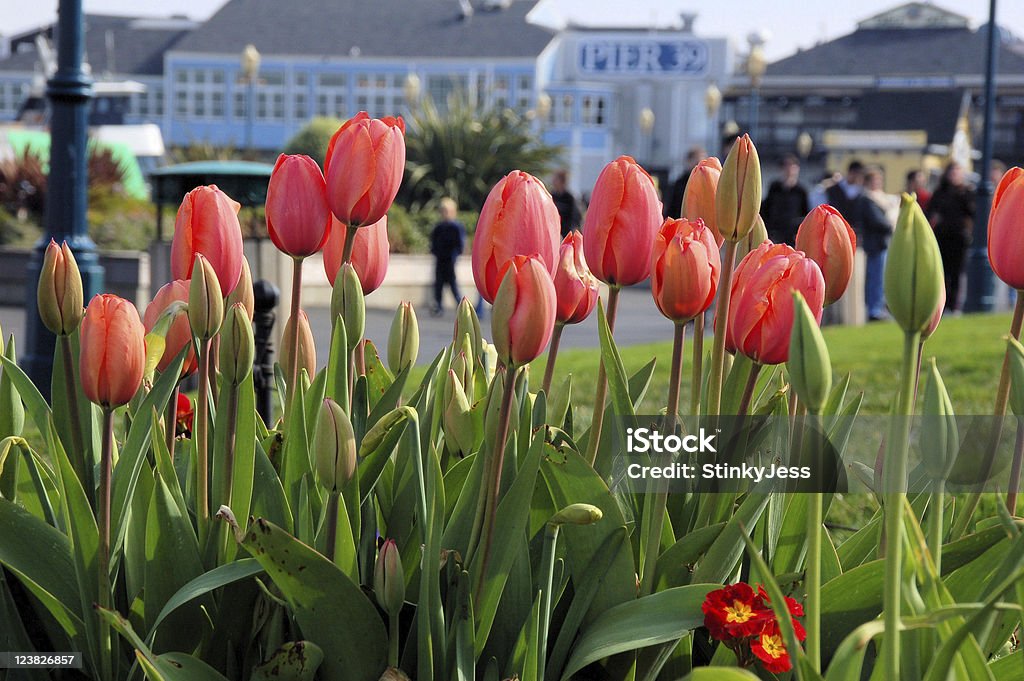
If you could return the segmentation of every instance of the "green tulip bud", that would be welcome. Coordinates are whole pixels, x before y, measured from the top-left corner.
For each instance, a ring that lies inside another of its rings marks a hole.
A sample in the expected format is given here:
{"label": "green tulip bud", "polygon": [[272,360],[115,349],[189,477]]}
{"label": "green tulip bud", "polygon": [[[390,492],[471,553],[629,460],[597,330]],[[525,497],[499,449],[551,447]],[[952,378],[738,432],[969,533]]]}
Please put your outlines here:
{"label": "green tulip bud", "polygon": [[767,230],[762,217],[758,214],[755,219],[755,223],[749,234],[737,243],[737,248],[734,262],[738,263],[750,252],[757,248],[768,239]]}
{"label": "green tulip bud", "polygon": [[928,370],[928,379],[924,394],[922,410],[925,420],[920,436],[922,464],[928,476],[933,480],[943,480],[948,477],[954,465],[959,447],[959,433],[951,401],[934,359],[930,359]]}
{"label": "green tulip bud", "polygon": [[461,382],[454,370],[449,370],[444,389],[444,431],[446,444],[451,451],[459,453],[464,456],[470,454],[475,448],[478,440],[476,422],[472,412],[471,405]]}
{"label": "green tulip bud", "polygon": [[331,302],[331,312],[333,318],[341,317],[345,323],[347,345],[350,352],[361,342],[365,328],[365,299],[359,279],[351,263],[344,263],[341,268],[335,280]]}
{"label": "green tulip bud", "polygon": [[322,484],[329,490],[341,489],[352,479],[356,470],[356,445],[354,431],[349,418],[340,405],[330,398],[324,398],[314,437],[314,450],[316,470]]}
{"label": "green tulip bud", "polygon": [[238,386],[252,373],[255,354],[253,328],[243,303],[239,302],[232,305],[227,312],[220,332],[219,367],[222,376],[232,385]]}
{"label": "green tulip bud", "polygon": [[361,442],[359,452],[360,457],[366,457],[382,444],[393,428],[404,422],[409,415],[410,407],[399,407],[392,410],[379,419],[365,434]]}
{"label": "green tulip bud", "polygon": [[884,280],[885,297],[892,316],[906,333],[920,333],[928,327],[942,298],[944,289],[944,278],[940,252],[932,229],[915,199],[904,192],[902,196],[899,217],[889,249]]}
{"label": "green tulip bud", "polygon": [[237,303],[242,304],[246,312],[248,319],[252,321],[254,314],[254,287],[250,267],[247,259],[243,256],[241,260],[242,266],[241,273],[237,284],[234,289],[226,298],[226,306],[229,307]]}
{"label": "green tulip bud", "polygon": [[[316,356],[315,343],[310,325],[305,311],[300,309],[296,318],[290,316],[284,327],[280,355],[280,364],[287,371],[292,365],[292,358],[297,353],[297,366],[299,374],[304,368],[310,380],[316,375]],[[297,348],[293,341],[293,328],[295,324],[299,325],[296,338]]]}
{"label": "green tulip bud", "polygon": [[397,310],[390,330],[388,344],[388,365],[392,372],[396,374],[415,363],[418,355],[419,345],[419,331],[415,311],[411,303],[406,301],[401,303]]}
{"label": "green tulip bud", "polygon": [[760,209],[762,189],[759,158],[755,147],[748,135],[744,135],[735,141],[723,165],[715,196],[716,222],[720,233],[726,240],[737,242],[747,236],[753,228]]}
{"label": "green tulip bud", "polygon": [[56,335],[71,335],[79,326],[84,316],[84,297],[81,275],[75,259],[66,241],[59,246],[52,239],[46,249],[38,283],[37,300],[40,317],[46,327]]}
{"label": "green tulip bud", "polygon": [[397,617],[401,610],[404,603],[405,593],[405,578],[400,556],[396,543],[393,539],[387,539],[380,548],[374,568],[374,593],[381,608],[392,618]]}
{"label": "green tulip bud", "polygon": [[[20,396],[11,378],[11,372],[5,369],[0,372],[0,438],[11,436],[21,436],[24,430],[25,416],[25,409]],[[16,362],[17,358],[15,338],[12,334],[9,338],[4,354],[6,358],[12,362]]]}
{"label": "green tulip bud", "polygon": [[224,301],[217,275],[209,261],[201,254],[197,254],[194,261],[190,283],[188,319],[193,332],[200,340],[208,340],[215,336],[223,320],[224,312]]}
{"label": "green tulip bud", "polygon": [[796,291],[792,293],[794,301],[794,313],[790,341],[789,355],[786,363],[792,385],[797,394],[811,413],[819,413],[826,401],[831,390],[832,374],[828,350],[818,324],[801,294]]}
{"label": "green tulip bud", "polygon": [[564,508],[549,519],[549,524],[558,525],[564,524],[583,525],[589,525],[595,523],[603,518],[603,513],[601,509],[593,505],[584,503],[575,503]]}
{"label": "green tulip bud", "polygon": [[483,340],[480,322],[474,307],[465,296],[459,304],[457,311],[454,332],[453,341],[457,343],[466,335],[470,336],[472,352],[467,355],[475,359],[480,357],[483,350]]}

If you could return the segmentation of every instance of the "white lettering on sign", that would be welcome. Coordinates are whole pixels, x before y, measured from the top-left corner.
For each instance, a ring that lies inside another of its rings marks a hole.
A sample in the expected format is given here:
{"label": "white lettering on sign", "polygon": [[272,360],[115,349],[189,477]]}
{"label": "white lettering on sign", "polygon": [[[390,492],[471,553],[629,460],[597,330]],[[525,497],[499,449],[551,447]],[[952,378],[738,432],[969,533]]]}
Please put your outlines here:
{"label": "white lettering on sign", "polygon": [[580,70],[585,73],[616,75],[653,75],[674,76],[683,75],[700,76],[706,74],[709,66],[709,52],[707,43],[700,40],[661,41],[656,40],[592,40],[579,43],[578,58]]}

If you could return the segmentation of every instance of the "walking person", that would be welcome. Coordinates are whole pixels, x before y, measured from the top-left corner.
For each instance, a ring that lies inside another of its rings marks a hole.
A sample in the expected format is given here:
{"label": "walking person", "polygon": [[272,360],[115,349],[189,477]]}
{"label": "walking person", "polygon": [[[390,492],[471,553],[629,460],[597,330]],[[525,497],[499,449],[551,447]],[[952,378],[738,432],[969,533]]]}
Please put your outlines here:
{"label": "walking person", "polygon": [[553,174],[552,181],[551,196],[559,215],[562,239],[571,231],[580,231],[582,222],[582,213],[578,199],[568,188],[568,172],[564,169],[559,169]]}
{"label": "walking person", "polygon": [[465,226],[457,220],[457,204],[449,197],[443,197],[439,203],[440,221],[433,227],[430,240],[430,249],[435,258],[434,305],[431,315],[440,316],[443,312],[443,294],[445,286],[449,287],[454,297],[456,306],[461,300],[455,269],[456,259],[464,250],[466,233]]}
{"label": "walking person", "polygon": [[975,214],[975,190],[967,183],[963,167],[955,161],[946,166],[939,183],[928,204],[928,219],[934,230],[941,256],[945,277],[946,293],[946,311],[959,312],[959,290],[966,252],[971,240]]}
{"label": "walking person", "polygon": [[865,289],[865,303],[869,321],[880,321],[888,317],[884,295],[884,273],[887,250],[899,213],[899,198],[884,191],[884,176],[881,168],[869,168],[864,175],[864,189],[858,200],[861,205],[854,209],[861,219],[861,231],[858,241],[866,254]]}
{"label": "walking person", "polygon": [[794,247],[797,229],[810,209],[808,192],[799,182],[800,165],[796,156],[787,153],[780,162],[781,177],[770,184],[761,208],[761,215],[764,221],[769,238],[776,243],[784,243]]}
{"label": "walking person", "polygon": [[684,169],[669,187],[669,192],[663,198],[663,217],[676,219],[681,218],[682,204],[688,179],[694,167],[707,156],[706,150],[700,146],[695,146],[688,150]]}

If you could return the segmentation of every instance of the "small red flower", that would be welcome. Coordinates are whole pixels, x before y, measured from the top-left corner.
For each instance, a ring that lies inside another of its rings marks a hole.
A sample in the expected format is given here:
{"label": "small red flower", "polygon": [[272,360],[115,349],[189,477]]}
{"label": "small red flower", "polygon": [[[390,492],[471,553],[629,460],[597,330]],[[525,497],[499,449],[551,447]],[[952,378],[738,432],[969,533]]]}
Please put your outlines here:
{"label": "small red flower", "polygon": [[765,626],[762,632],[751,641],[751,651],[761,662],[765,670],[774,673],[788,672],[792,667],[791,659],[782,637],[778,624],[774,620]]}
{"label": "small red flower", "polygon": [[194,412],[191,400],[184,393],[179,393],[176,408],[176,435],[190,438],[193,426]]}
{"label": "small red flower", "polygon": [[[802,605],[794,599],[786,596],[785,601],[787,608],[791,616],[791,619],[798,641],[804,641],[806,637],[806,632],[803,626],[795,617],[801,617],[805,614]],[[763,586],[759,584],[757,598],[762,608],[771,610],[771,601]]]}
{"label": "small red flower", "polygon": [[740,582],[709,593],[701,607],[705,615],[705,625],[714,639],[723,641],[734,638],[741,638],[758,634],[763,629],[766,619],[771,617],[772,613],[765,610],[750,585]]}

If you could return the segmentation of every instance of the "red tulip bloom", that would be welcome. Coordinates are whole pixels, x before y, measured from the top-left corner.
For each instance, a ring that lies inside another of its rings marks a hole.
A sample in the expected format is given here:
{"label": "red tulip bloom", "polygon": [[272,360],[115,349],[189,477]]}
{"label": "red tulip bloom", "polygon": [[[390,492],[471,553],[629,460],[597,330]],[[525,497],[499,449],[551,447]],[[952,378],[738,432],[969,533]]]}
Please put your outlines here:
{"label": "red tulip bloom", "polygon": [[[765,240],[756,248],[745,256],[735,268],[731,284],[731,306],[735,306],[744,286],[749,280],[752,272],[760,267],[771,258],[780,255],[787,255],[795,251],[791,247],[785,244],[775,244],[769,240]],[[736,353],[736,344],[732,336],[730,325],[726,323],[726,350],[731,353]]]}
{"label": "red tulip bloom", "polygon": [[584,321],[592,312],[596,305],[598,297],[598,283],[591,274],[583,256],[583,235],[577,231],[571,231],[562,242],[559,251],[559,260],[553,281],[556,294],[556,322],[564,324],[574,324]]}
{"label": "red tulip bloom", "polygon": [[762,630],[772,615],[770,610],[766,612],[749,584],[741,582],[708,593],[702,607],[705,617],[704,624],[714,639],[724,641],[729,639],[746,637],[755,635]]}
{"label": "red tulip bloom", "polygon": [[989,221],[988,250],[989,260],[996,275],[1007,284],[1017,290],[1024,290],[1024,168],[1014,167],[1007,171],[1000,181],[994,193]]}
{"label": "red tulip bloom", "polygon": [[694,221],[701,218],[714,235],[717,245],[721,246],[724,240],[718,230],[715,204],[717,188],[722,169],[720,161],[715,157],[710,157],[702,160],[692,169],[685,189],[681,213],[681,217]]}
{"label": "red tulip bloom", "polygon": [[331,215],[327,203],[326,186],[323,174],[315,161],[308,156],[281,154],[278,158],[269,181],[265,209],[268,233],[275,246],[283,252],[291,256],[301,258],[315,254],[322,248],[327,238]]}
{"label": "red tulip bloom", "polygon": [[822,271],[826,283],[825,304],[828,305],[838,300],[846,290],[853,273],[856,244],[856,235],[854,231],[838,210],[827,204],[823,204],[811,210],[799,226],[796,237],[796,247],[817,263]]}
{"label": "red tulip bloom", "polygon": [[774,673],[780,673],[788,671],[792,668],[792,662],[777,622],[773,620],[751,641],[751,651],[760,661],[765,670]]}
{"label": "red tulip bloom", "polygon": [[699,218],[694,221],[670,218],[666,220],[656,236],[652,254],[651,289],[656,304],[664,316],[680,324],[689,321],[710,307],[717,290],[721,266],[719,251],[713,232]]}
{"label": "red tulip bloom", "polygon": [[222,296],[226,296],[235,289],[241,273],[242,245],[241,231],[237,215],[241,206],[214,185],[196,187],[184,197],[177,214],[171,252],[171,274],[174,279],[190,279],[196,253],[203,253],[216,272]]}
{"label": "red tulip bloom", "polygon": [[406,161],[405,126],[402,117],[370,118],[366,112],[360,112],[341,126],[331,139],[327,150],[324,166],[328,205],[336,218],[347,225],[358,227],[374,224],[384,216],[394,200],[402,180]]}
{"label": "red tulip bloom", "polygon": [[[768,258],[756,267],[758,256],[763,255],[763,245],[746,256],[736,273],[728,321],[727,345],[731,342],[737,351],[762,364],[780,364],[787,360],[794,313],[792,291],[800,291],[816,319],[820,322],[823,306],[825,284],[821,271],[813,260],[787,246],[783,246],[785,252]],[[779,246],[771,245],[766,251]]]}
{"label": "red tulip bloom", "polygon": [[472,260],[473,273],[477,288],[485,300],[493,303],[508,266],[514,257],[524,255],[537,255],[550,275],[554,274],[558,260],[560,225],[558,213],[550,194],[542,182],[528,173],[514,170],[499,181],[490,191],[479,216],[473,241]]}
{"label": "red tulip bloom", "polygon": [[137,310],[129,301],[111,294],[102,294],[94,297],[88,306],[80,330],[80,364],[79,368],[83,390],[89,400],[105,408],[112,408],[128,403],[141,386],[145,368],[145,330]]}
{"label": "red tulip bloom", "polygon": [[193,429],[194,411],[191,400],[183,393],[179,393],[176,406],[176,435],[190,438]]}
{"label": "red tulip bloom", "polygon": [[[163,372],[184,347],[189,349],[181,369],[181,378],[196,371],[197,361],[192,343],[192,334],[187,313],[183,310],[176,314],[165,336],[165,350],[157,366],[158,371]],[[147,333],[152,332],[161,315],[174,302],[188,303],[190,286],[187,280],[174,280],[159,289],[145,310],[143,321]]]}
{"label": "red tulip bloom", "polygon": [[584,250],[587,262],[593,274],[600,280],[612,286],[626,286],[638,283],[649,277],[651,264],[650,253],[661,222],[662,207],[653,181],[647,172],[629,156],[623,156],[605,166],[597,180],[586,216],[583,232],[587,235]]}
{"label": "red tulip bloom", "polygon": [[510,263],[495,300],[492,315],[492,333],[498,356],[507,366],[516,367],[529,363],[543,352],[552,337],[556,310],[556,296],[554,286],[545,264],[535,256],[516,256]]}
{"label": "red tulip bloom", "polygon": [[[384,280],[389,263],[388,219],[386,215],[372,225],[358,228],[355,233],[351,258],[351,262],[360,281],[363,294],[367,295],[377,289]],[[342,257],[347,231],[346,225],[334,218],[332,222],[328,238],[323,250],[323,262],[328,279],[333,286],[342,265]]]}

